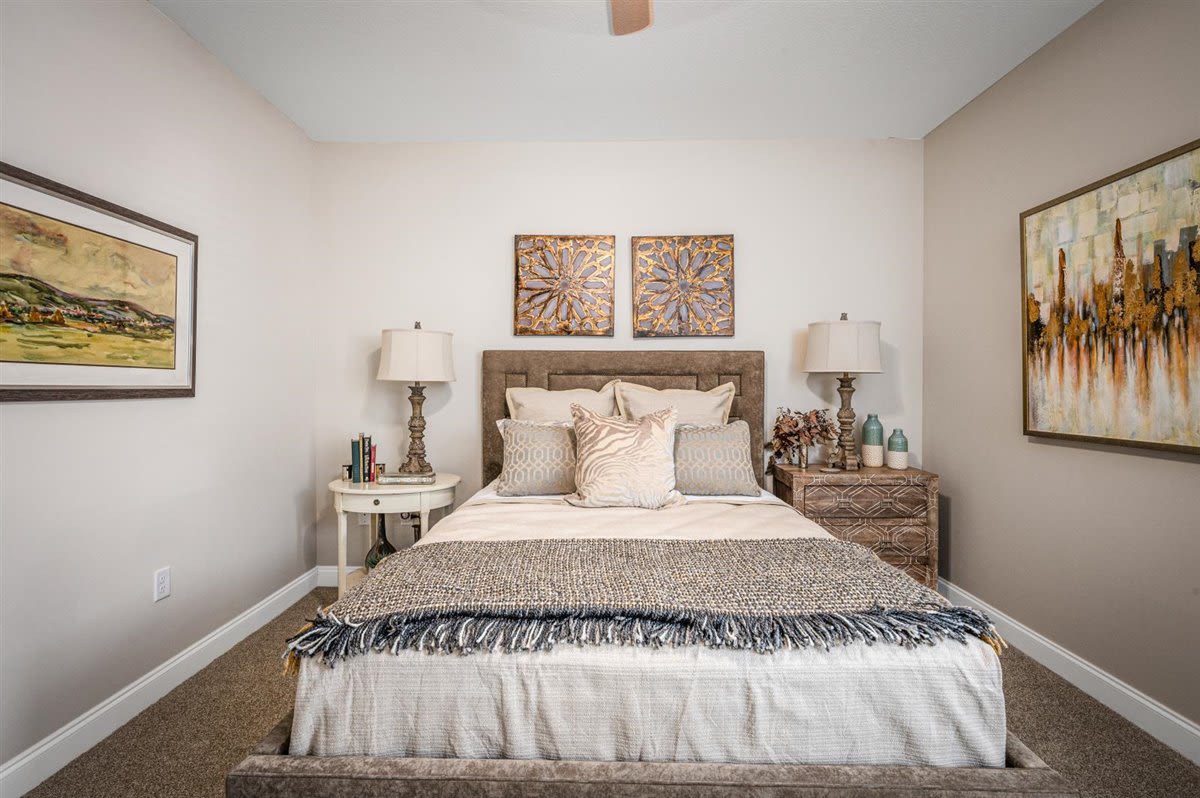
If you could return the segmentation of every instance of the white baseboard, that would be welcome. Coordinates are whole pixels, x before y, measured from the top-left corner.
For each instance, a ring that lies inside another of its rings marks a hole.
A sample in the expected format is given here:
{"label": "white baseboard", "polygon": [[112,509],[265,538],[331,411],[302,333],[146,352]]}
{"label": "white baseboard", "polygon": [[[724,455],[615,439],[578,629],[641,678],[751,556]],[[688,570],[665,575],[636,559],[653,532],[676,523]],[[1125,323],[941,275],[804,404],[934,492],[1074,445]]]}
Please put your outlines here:
{"label": "white baseboard", "polygon": [[[337,565],[320,565],[316,567],[317,579],[316,586],[321,587],[336,587],[338,583],[337,578]],[[346,566],[346,573],[349,574],[359,570],[359,566]]]}
{"label": "white baseboard", "polygon": [[953,604],[972,606],[988,614],[1003,637],[1015,647],[1081,690],[1107,706],[1163,743],[1200,765],[1200,726],[1138,690],[1026,626],[975,596],[943,579],[939,579],[939,589]]}
{"label": "white baseboard", "polygon": [[72,721],[0,766],[0,798],[17,798],[32,789],[72,760],[90,748],[252,633],[277,616],[317,586],[318,572],[315,568],[308,571]]}

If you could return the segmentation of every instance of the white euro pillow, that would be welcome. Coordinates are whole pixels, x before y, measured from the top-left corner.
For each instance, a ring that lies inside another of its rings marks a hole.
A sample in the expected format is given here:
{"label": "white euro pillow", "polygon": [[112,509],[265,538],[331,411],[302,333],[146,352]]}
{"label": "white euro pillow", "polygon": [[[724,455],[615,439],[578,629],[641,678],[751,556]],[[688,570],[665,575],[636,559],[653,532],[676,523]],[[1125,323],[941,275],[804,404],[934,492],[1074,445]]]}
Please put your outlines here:
{"label": "white euro pillow", "polygon": [[707,391],[684,389],[671,389],[659,390],[646,386],[619,381],[616,385],[616,397],[618,412],[629,421],[671,407],[678,411],[678,424],[701,426],[724,425],[728,420],[736,390],[732,381]]}
{"label": "white euro pillow", "polygon": [[573,421],[571,410],[571,404],[577,404],[601,416],[610,417],[618,415],[615,394],[616,380],[612,380],[598,390],[584,389],[550,390],[534,387],[518,387],[508,388],[505,393],[510,418],[525,421],[569,423]]}

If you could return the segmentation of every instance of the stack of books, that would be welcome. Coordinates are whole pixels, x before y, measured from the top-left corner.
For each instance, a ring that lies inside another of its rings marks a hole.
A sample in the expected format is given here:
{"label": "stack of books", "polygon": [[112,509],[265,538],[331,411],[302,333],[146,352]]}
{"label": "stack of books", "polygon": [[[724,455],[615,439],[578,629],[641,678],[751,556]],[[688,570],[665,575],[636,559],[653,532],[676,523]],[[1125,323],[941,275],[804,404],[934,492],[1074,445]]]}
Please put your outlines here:
{"label": "stack of books", "polygon": [[360,432],[357,438],[351,438],[351,481],[357,483],[374,482],[376,479],[375,474],[376,448],[372,441],[372,437]]}
{"label": "stack of books", "polygon": [[431,472],[427,474],[415,474],[398,471],[377,473],[376,456],[377,451],[370,435],[359,433],[358,438],[351,438],[351,481],[355,483],[375,483],[381,485],[430,485],[436,482],[436,474]]}
{"label": "stack of books", "polygon": [[436,480],[436,473],[422,474],[412,474],[400,472],[386,472],[378,475],[378,484],[383,485],[432,485]]}

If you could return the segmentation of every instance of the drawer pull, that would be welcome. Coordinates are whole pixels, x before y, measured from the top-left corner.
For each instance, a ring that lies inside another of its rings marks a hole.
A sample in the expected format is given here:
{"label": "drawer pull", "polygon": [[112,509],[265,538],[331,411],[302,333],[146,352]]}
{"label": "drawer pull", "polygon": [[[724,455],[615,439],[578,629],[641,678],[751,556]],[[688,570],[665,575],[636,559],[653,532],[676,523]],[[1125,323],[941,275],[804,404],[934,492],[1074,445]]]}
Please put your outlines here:
{"label": "drawer pull", "polygon": [[880,502],[881,506],[890,508],[894,506],[895,502],[895,496],[887,496],[881,497]]}
{"label": "drawer pull", "polygon": [[850,497],[842,496],[838,496],[836,499],[836,503],[838,508],[849,508],[852,504],[852,500]]}
{"label": "drawer pull", "polygon": [[377,498],[373,500],[373,504],[376,506],[378,506],[380,504],[380,500]]}

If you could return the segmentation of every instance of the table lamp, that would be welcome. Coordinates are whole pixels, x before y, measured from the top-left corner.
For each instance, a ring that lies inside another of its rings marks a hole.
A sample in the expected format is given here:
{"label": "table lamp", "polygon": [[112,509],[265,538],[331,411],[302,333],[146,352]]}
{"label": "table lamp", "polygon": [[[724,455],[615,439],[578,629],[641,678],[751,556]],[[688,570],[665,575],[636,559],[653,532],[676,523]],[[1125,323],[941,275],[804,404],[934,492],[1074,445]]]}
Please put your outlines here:
{"label": "table lamp", "polygon": [[399,470],[399,474],[418,484],[433,482],[435,472],[425,458],[424,432],[426,425],[422,412],[426,382],[453,382],[455,378],[452,353],[452,333],[422,330],[419,320],[412,329],[386,329],[382,331],[382,351],[377,379],[410,382],[410,400],[412,411],[409,423],[410,441],[406,460]]}
{"label": "table lamp", "polygon": [[841,397],[841,406],[837,414],[840,427],[838,445],[841,451],[837,464],[848,471],[859,470],[859,459],[854,440],[854,428],[855,414],[852,407],[854,374],[880,373],[880,321],[850,321],[843,312],[840,320],[809,323],[807,348],[803,371],[813,373],[840,373],[838,393]]}

